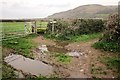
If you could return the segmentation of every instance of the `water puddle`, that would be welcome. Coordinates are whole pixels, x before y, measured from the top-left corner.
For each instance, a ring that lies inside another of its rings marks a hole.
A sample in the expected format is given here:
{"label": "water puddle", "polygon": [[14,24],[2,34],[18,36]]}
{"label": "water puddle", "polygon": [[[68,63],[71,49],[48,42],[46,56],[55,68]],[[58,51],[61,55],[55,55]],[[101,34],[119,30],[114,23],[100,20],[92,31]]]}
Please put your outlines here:
{"label": "water puddle", "polygon": [[67,53],[69,51],[67,50],[66,49],[53,46],[47,46],[49,52],[53,52],[60,53]]}
{"label": "water puddle", "polygon": [[47,76],[51,74],[53,74],[53,67],[42,62],[43,61],[34,60],[27,58],[26,58],[21,55],[17,55],[13,54],[11,55],[10,55],[4,58],[4,61],[10,65],[14,68],[18,70],[20,70],[24,72],[24,73],[28,73],[29,74],[30,73],[32,75],[36,75],[37,76],[42,75],[43,76]]}
{"label": "water puddle", "polygon": [[70,51],[64,48],[67,44],[68,46],[68,43],[66,42],[61,42],[57,41],[56,44],[56,46],[47,46],[48,51],[51,52],[64,53],[69,56],[74,57],[78,57],[83,55],[83,53],[75,51]]}
{"label": "water puddle", "polygon": [[67,53],[68,51],[68,50],[64,48],[67,44],[68,46],[68,42],[64,42],[56,41],[56,45],[54,46],[47,46],[49,52],[64,53]]}

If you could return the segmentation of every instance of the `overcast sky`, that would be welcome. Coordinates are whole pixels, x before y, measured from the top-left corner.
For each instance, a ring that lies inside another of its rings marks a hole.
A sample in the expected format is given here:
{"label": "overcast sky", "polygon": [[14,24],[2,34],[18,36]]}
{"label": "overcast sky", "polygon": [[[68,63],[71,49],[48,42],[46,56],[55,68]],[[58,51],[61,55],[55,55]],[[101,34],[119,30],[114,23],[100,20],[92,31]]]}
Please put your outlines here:
{"label": "overcast sky", "polygon": [[0,0],[0,18],[8,18],[6,19],[11,18],[17,19],[26,18],[42,18],[47,17],[47,16],[57,12],[65,11],[71,9],[72,9],[79,6],[89,4],[94,4],[109,5],[118,5],[119,0]]}

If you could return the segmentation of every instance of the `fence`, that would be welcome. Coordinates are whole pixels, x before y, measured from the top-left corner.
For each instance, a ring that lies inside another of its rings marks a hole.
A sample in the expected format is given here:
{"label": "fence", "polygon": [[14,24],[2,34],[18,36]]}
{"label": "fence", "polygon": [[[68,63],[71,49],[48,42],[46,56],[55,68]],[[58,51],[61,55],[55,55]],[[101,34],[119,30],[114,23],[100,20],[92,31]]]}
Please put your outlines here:
{"label": "fence", "polygon": [[32,22],[2,22],[0,23],[2,27],[2,31],[0,31],[0,34],[2,38],[2,40],[6,40],[16,38],[22,37],[32,33],[32,29],[31,28]]}

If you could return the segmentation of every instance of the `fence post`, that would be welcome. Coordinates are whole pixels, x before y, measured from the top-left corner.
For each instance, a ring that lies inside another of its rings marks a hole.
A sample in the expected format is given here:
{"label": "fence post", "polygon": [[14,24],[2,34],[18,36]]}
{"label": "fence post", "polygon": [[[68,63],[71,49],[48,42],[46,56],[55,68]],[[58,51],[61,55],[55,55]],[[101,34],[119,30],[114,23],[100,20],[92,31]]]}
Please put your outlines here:
{"label": "fence post", "polygon": [[24,30],[26,35],[26,31],[28,31],[26,29],[27,25],[25,20],[24,23]]}
{"label": "fence post", "polygon": [[37,35],[37,25],[36,24],[37,22],[35,20],[35,32]]}

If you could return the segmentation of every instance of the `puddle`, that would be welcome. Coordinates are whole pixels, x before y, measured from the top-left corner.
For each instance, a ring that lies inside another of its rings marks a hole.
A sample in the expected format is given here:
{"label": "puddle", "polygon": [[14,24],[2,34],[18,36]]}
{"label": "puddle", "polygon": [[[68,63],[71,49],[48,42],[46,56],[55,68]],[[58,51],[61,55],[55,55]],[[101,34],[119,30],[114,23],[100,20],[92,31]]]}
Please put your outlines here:
{"label": "puddle", "polygon": [[59,48],[54,46],[47,46],[48,50],[48,51],[52,52],[63,53],[67,53],[69,51],[63,48]]}
{"label": "puddle", "polygon": [[27,58],[23,57],[22,55],[18,55],[12,54],[13,55],[9,55],[9,56],[4,58],[4,61],[10,65],[14,68],[18,70],[21,70],[25,73],[29,73],[27,74],[31,73],[29,74],[39,76],[41,74],[43,76],[47,76],[51,74],[53,74],[53,67],[42,62],[43,61],[34,60]]}
{"label": "puddle", "polygon": [[67,46],[65,45],[69,45],[67,44],[69,43],[65,42],[56,41],[56,45],[54,46],[48,46],[47,45],[48,51],[52,52],[63,53],[67,53],[69,51],[63,47]]}
{"label": "puddle", "polygon": [[56,41],[56,45],[64,47],[69,44],[69,43],[65,41],[61,42],[63,41]]}

